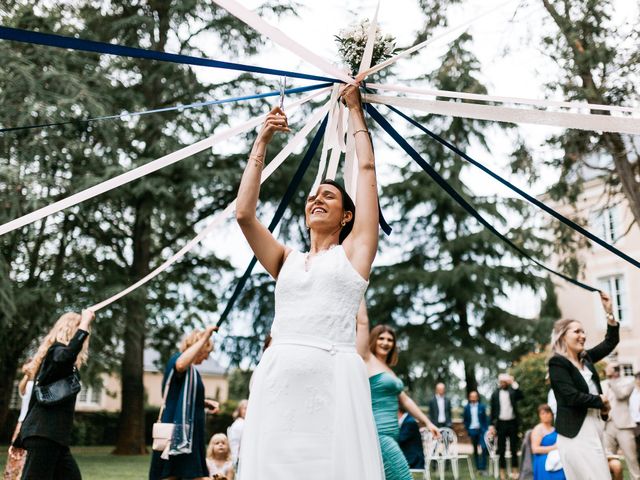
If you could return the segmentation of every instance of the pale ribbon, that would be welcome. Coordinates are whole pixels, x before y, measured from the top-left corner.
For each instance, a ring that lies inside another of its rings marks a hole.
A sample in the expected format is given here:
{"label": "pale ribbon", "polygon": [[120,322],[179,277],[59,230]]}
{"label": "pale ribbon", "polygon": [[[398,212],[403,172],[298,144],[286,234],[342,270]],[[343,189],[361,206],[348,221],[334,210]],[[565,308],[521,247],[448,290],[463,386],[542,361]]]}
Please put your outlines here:
{"label": "pale ribbon", "polygon": [[[216,143],[224,141],[236,135],[244,133],[254,128],[265,120],[266,115],[262,115],[235,127],[230,128],[219,134],[214,135],[124,173],[72,195],[8,222],[0,226],[0,236],[82,202],[147,175],[202,151]],[[289,109],[294,109],[323,93],[327,92],[328,88],[317,90],[317,91],[291,104]]]}
{"label": "pale ribbon", "polygon": [[615,112],[619,112],[640,114],[640,109],[631,107],[617,106],[598,104],[571,102],[551,100],[530,99],[518,97],[493,96],[489,95],[431,89],[427,89],[400,85],[368,83],[367,87],[372,89],[379,90],[420,94],[441,97],[483,101],[488,102],[518,104],[529,105],[546,108],[551,107],[560,107],[574,109],[584,109]]}
{"label": "pale ribbon", "polygon": [[[191,250],[222,223],[233,211],[238,199],[234,199],[223,211],[216,214],[206,227],[177,252],[175,253],[158,267],[135,283],[118,293],[101,302],[89,307],[89,310],[96,312],[133,291],[146,283],[167,269]],[[324,106],[317,109],[312,116],[304,126],[266,167],[262,173],[260,183],[264,183],[273,173],[287,158],[305,139],[312,130],[322,119],[327,112],[330,104],[328,101]]]}
{"label": "pale ribbon", "polygon": [[338,97],[340,85],[334,84],[331,96],[329,103],[330,105],[327,128],[324,135],[323,143],[318,170],[310,191],[310,194],[314,194],[323,178],[326,170],[328,152],[331,150],[333,144],[338,142],[332,137],[336,131],[336,124],[338,117],[338,110],[339,106]]}
{"label": "pale ribbon", "polygon": [[300,44],[280,30],[263,20],[260,16],[246,8],[234,0],[212,0],[217,4],[242,21],[260,33],[271,39],[275,43],[295,54],[295,55],[338,79],[351,84],[355,83],[354,79],[348,75],[342,70],[335,65]]}
{"label": "pale ribbon", "polygon": [[433,114],[482,120],[516,123],[535,124],[584,130],[622,133],[635,135],[640,134],[640,119],[615,117],[607,115],[599,115],[563,112],[553,112],[537,110],[454,102],[428,100],[408,97],[392,97],[366,94],[364,100],[365,102],[404,107]]}

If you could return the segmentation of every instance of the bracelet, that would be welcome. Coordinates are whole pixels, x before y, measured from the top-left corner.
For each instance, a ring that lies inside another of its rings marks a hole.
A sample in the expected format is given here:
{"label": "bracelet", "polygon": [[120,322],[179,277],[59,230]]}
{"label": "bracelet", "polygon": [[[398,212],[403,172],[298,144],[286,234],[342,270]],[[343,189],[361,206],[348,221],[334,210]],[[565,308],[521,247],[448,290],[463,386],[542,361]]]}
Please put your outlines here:
{"label": "bracelet", "polygon": [[369,136],[370,134],[370,132],[366,129],[358,129],[360,130],[356,130],[353,134],[354,138],[357,133],[364,132],[368,134]]}
{"label": "bracelet", "polygon": [[264,165],[264,160],[259,157],[255,155],[250,155],[249,158],[249,160],[253,160],[255,164],[256,167],[260,167]]}
{"label": "bracelet", "polygon": [[615,318],[613,313],[606,313],[606,318],[607,320],[611,320],[611,321],[615,320]]}

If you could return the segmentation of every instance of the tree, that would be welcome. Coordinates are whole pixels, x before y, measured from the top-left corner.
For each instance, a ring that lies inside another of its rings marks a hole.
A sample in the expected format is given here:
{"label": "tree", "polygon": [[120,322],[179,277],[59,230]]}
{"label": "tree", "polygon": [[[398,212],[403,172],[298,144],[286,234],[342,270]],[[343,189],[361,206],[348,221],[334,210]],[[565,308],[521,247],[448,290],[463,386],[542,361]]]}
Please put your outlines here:
{"label": "tree", "polygon": [[[207,151],[88,202],[73,210],[74,228],[69,233],[76,243],[66,246],[65,254],[86,251],[87,260],[63,265],[63,272],[81,267],[90,281],[81,286],[85,297],[76,297],[75,308],[89,305],[139,280],[195,235],[195,226],[225,206],[234,197],[241,170],[240,154],[213,156]],[[100,312],[96,325],[110,360],[121,363],[122,405],[116,453],[130,454],[144,453],[144,402],[142,359],[146,341],[164,351],[190,326],[211,322],[211,316],[217,309],[217,281],[230,264],[201,249],[191,253],[162,276]],[[126,5],[119,2],[77,2],[53,7],[47,2],[38,3],[38,9],[22,7],[18,1],[10,12],[13,25],[81,36],[90,39],[198,55],[204,54],[197,45],[203,43],[202,36],[212,34],[224,44],[225,56],[241,53],[254,54],[261,42],[260,36],[220,9],[203,1],[159,2],[149,0]],[[87,117],[124,111],[136,111],[207,100],[240,92],[266,83],[245,75],[219,85],[202,80],[193,69],[179,65],[117,57],[101,57],[27,45],[45,71],[62,74],[60,109],[45,98],[42,120],[53,121],[79,115]],[[264,105],[243,107],[239,104],[224,108],[177,111],[91,125],[73,132],[54,130],[41,135],[56,137],[56,150],[68,153],[59,169],[61,179],[71,179],[54,191],[61,198],[199,140],[244,111],[250,114]],[[64,77],[67,63],[84,66],[77,76],[76,84]],[[52,201],[51,192],[45,191],[37,202],[28,203],[28,211]],[[68,224],[51,221],[51,228],[57,234]],[[34,183],[48,181],[56,171],[43,170],[44,179]],[[22,103],[16,108],[29,113],[32,106]],[[34,156],[34,165],[43,168],[42,158]],[[30,74],[31,81],[41,78],[35,69]],[[287,11],[286,5],[273,8],[276,13]],[[71,97],[69,90],[86,94]],[[63,286],[46,284],[49,290]],[[15,261],[5,269],[15,270]],[[55,60],[65,65],[58,70]],[[18,216],[15,210],[7,220]],[[24,290],[20,298],[28,300]],[[40,332],[30,331],[32,338]],[[87,96],[98,100],[86,101]]]}
{"label": "tree", "polygon": [[[34,340],[46,331],[63,311],[71,309],[78,310],[89,302],[95,280],[92,269],[94,252],[92,246],[81,241],[80,209],[75,208],[53,218],[48,218],[0,237],[0,327],[4,333],[0,340],[0,414],[1,435],[5,438],[13,426],[5,423],[19,365],[25,361]],[[70,58],[60,55],[43,55],[40,48],[2,41],[0,45],[0,57],[3,67],[0,72],[0,100],[3,106],[3,127],[36,123],[48,117],[67,120],[66,116],[77,104],[96,110],[103,108],[102,99],[93,88],[100,80],[97,55]],[[92,181],[83,158],[85,132],[76,125],[66,125],[55,133],[48,130],[30,130],[0,134],[0,224],[9,221],[49,202],[71,188],[81,188]],[[33,6],[16,2],[5,2],[3,6],[2,25],[39,29],[47,22],[56,23],[64,21],[62,8],[54,5],[48,11],[47,20],[33,15]],[[78,31],[70,25],[62,25],[59,33],[74,35]]]}
{"label": "tree", "polygon": [[[486,230],[412,162],[398,167],[401,179],[384,187],[382,196],[388,209],[397,209],[400,219],[393,223],[394,232],[385,244],[402,251],[400,260],[374,270],[368,295],[373,322],[397,325],[403,352],[399,369],[416,392],[437,381],[453,377],[451,365],[458,362],[463,366],[467,392],[477,389],[479,369],[495,371],[499,364],[514,360],[532,346],[529,334],[536,322],[510,313],[506,308],[510,292],[517,288],[538,290],[542,279],[508,247]],[[424,135],[410,141],[453,187],[458,191],[490,222],[533,256],[538,258],[541,246],[526,223],[528,211],[521,201],[474,194],[464,183],[461,177],[466,166],[463,160]],[[439,68],[428,76],[434,88],[485,94],[486,88],[478,81],[479,63],[469,49],[473,37],[464,33],[454,42],[441,60]],[[486,147],[487,123],[465,119],[428,116],[418,120],[463,150],[475,143]],[[510,217],[518,224],[508,229]]]}
{"label": "tree", "polygon": [[[637,88],[640,78],[636,67],[640,58],[640,51],[637,47],[640,36],[639,18],[625,18],[621,24],[616,24],[612,17],[618,2],[611,0],[589,0],[582,2],[571,2],[555,0],[539,0],[548,14],[541,39],[531,38],[558,68],[558,77],[546,85],[549,95],[560,96],[567,100],[612,105],[635,105],[638,99]],[[622,196],[628,203],[636,223],[640,220],[640,152],[632,136],[608,132],[602,133],[568,129],[561,134],[550,137],[547,142],[560,153],[554,158],[536,159],[535,155],[526,155],[514,161],[514,168],[519,171],[535,172],[538,165],[549,164],[558,170],[558,180],[550,190],[553,199],[575,201],[583,188],[584,180],[600,175],[607,186],[610,202]],[[575,275],[578,266],[575,261],[567,264]],[[566,243],[567,235],[564,231],[564,242],[558,241],[558,247]]]}

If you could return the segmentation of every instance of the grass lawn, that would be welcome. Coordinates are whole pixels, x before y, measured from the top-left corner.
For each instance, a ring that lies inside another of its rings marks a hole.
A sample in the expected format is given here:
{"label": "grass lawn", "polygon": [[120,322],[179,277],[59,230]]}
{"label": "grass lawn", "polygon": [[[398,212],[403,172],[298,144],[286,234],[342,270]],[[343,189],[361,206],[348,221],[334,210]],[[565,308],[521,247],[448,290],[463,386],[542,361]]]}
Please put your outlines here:
{"label": "grass lawn", "polygon": [[[147,478],[150,459],[150,454],[145,456],[114,456],[109,454],[114,447],[72,447],[72,452],[78,463],[84,480],[141,480]],[[0,471],[4,471],[7,450],[7,446],[0,446]],[[460,464],[460,480],[470,480],[466,465]],[[449,467],[445,480],[453,480]],[[423,480],[422,474],[414,475],[414,480]],[[434,472],[431,478],[435,480],[439,480],[438,474]],[[625,469],[625,480],[631,478]],[[475,477],[479,480],[485,479],[488,477]]]}

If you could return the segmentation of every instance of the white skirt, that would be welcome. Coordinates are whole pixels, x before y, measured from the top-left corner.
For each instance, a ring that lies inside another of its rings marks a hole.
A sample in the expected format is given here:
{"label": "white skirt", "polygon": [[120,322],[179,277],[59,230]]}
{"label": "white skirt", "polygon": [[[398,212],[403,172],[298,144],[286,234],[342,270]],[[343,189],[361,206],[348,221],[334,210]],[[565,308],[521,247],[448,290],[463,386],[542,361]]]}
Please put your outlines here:
{"label": "white skirt", "polygon": [[557,445],[565,475],[567,480],[611,480],[604,444],[604,423],[600,418],[597,409],[589,409],[577,437],[571,438],[565,437],[559,434],[557,440]]}
{"label": "white skirt", "polygon": [[253,375],[239,458],[240,462],[238,476],[242,480],[384,480],[384,472],[371,404],[370,388],[364,363],[352,345],[333,345],[321,340],[297,337],[293,339],[278,339],[267,349]]}

